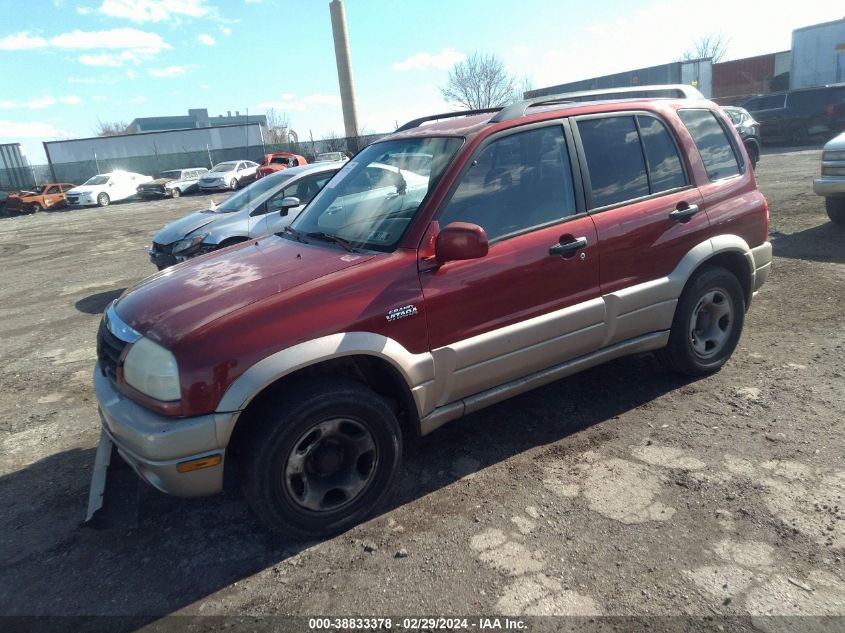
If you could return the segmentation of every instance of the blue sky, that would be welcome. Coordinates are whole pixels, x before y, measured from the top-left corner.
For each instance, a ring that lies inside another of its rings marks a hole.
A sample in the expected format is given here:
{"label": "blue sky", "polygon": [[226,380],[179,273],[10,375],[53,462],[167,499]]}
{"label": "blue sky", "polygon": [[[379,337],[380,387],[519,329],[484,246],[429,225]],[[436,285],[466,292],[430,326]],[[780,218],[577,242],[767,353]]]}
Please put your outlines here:
{"label": "blue sky", "polygon": [[[0,97],[0,143],[21,142],[32,163],[45,163],[42,140],[93,136],[98,121],[130,121],[136,117],[186,114],[189,108],[207,108],[211,116],[232,111],[263,113],[269,108],[285,114],[301,138],[343,131],[328,4],[326,0],[0,0],[0,67],[4,85]],[[828,0],[803,0],[798,10],[783,11],[774,3],[713,0],[638,1],[596,0],[575,3],[543,0],[345,0],[360,123],[366,132],[383,132],[415,116],[452,109],[438,93],[452,64],[474,51],[498,54],[517,77],[527,76],[538,87],[676,60],[697,37],[717,31],[729,39],[726,60],[789,49],[792,29],[843,17],[841,6]]]}

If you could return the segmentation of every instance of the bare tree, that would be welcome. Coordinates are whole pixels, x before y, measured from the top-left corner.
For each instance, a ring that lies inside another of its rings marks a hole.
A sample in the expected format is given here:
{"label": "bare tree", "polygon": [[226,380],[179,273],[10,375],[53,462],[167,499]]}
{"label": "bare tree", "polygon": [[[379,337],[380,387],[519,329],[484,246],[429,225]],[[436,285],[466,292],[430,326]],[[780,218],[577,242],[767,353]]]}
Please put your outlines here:
{"label": "bare tree", "polygon": [[290,133],[289,118],[286,112],[279,113],[274,108],[266,109],[267,131],[266,143],[271,144],[281,144],[290,142]]}
{"label": "bare tree", "polygon": [[454,65],[450,71],[446,86],[441,88],[441,94],[446,101],[453,102],[469,109],[476,109],[502,106],[514,100],[516,80],[507,70],[502,60],[495,55],[474,52],[464,60]]}
{"label": "bare tree", "polygon": [[129,123],[118,121],[110,122],[106,121],[102,121],[98,119],[96,127],[94,129],[95,134],[100,137],[121,135],[128,133]]}
{"label": "bare tree", "polygon": [[346,151],[346,139],[337,135],[333,130],[324,135],[321,140],[324,152],[341,152]]}
{"label": "bare tree", "polygon": [[728,40],[724,35],[717,33],[712,33],[703,36],[695,40],[692,47],[683,53],[681,61],[686,61],[705,58],[710,58],[713,63],[717,63],[723,58],[727,51]]}
{"label": "bare tree", "polygon": [[526,74],[516,82],[515,90],[517,99],[524,99],[526,93],[534,89],[534,84],[532,79],[530,75]]}

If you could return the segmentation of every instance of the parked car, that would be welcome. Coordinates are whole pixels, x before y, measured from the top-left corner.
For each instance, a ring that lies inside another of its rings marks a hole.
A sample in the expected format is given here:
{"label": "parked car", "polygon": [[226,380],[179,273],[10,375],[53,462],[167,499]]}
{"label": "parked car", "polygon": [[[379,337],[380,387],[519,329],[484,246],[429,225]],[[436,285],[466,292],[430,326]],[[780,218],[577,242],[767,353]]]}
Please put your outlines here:
{"label": "parked car", "polygon": [[[198,496],[220,492],[225,475],[238,477],[248,503],[263,523],[281,533],[308,538],[337,533],[367,518],[384,499],[401,463],[404,436],[426,434],[452,420],[565,376],[627,354],[654,350],[668,367],[693,377],[718,372],[737,347],[750,301],[769,275],[768,206],[757,187],[744,146],[719,106],[704,100],[646,99],[560,104],[564,97],[545,97],[497,109],[456,112],[414,120],[356,154],[283,232],[213,253],[155,275],[130,289],[108,307],[100,328],[94,381],[103,427],[92,482],[89,522],[108,518],[107,479],[127,463],[156,488],[175,495]],[[432,157],[427,177],[390,165],[393,156],[420,154]]]}
{"label": "parked car", "polygon": [[761,142],[759,131],[759,124],[744,108],[735,106],[723,106],[722,108],[728,116],[739,134],[744,144],[753,168],[755,168],[760,159]]}
{"label": "parked car", "polygon": [[286,152],[266,153],[264,159],[257,169],[256,177],[259,178],[277,171],[308,164],[308,161],[302,156]]}
{"label": "parked car", "polygon": [[796,90],[754,97],[741,105],[759,122],[761,138],[764,143],[778,142],[799,145],[815,138],[828,138],[845,130],[845,84],[838,84],[822,87]]}
{"label": "parked car", "polygon": [[315,162],[346,162],[350,158],[341,152],[326,152],[324,153],[317,154]]}
{"label": "parked car", "polygon": [[208,172],[208,168],[187,168],[183,169],[168,170],[160,173],[159,177],[141,185],[137,189],[138,195],[145,199],[154,199],[166,197],[177,198],[184,194],[193,193],[199,190],[199,178]]}
{"label": "parked car", "polygon": [[14,213],[33,213],[47,209],[66,207],[66,192],[72,189],[75,185],[68,183],[48,183],[39,185],[28,190],[10,194],[6,201],[6,211]]}
{"label": "parked car", "polygon": [[210,191],[224,189],[235,190],[255,180],[258,164],[252,161],[243,160],[219,163],[199,178],[199,187],[201,191]]}
{"label": "parked car", "polygon": [[831,221],[838,224],[845,224],[845,131],[825,144],[822,153],[820,176],[814,179],[813,186],[815,193],[825,198],[826,211]]}
{"label": "parked car", "polygon": [[118,170],[110,173],[94,176],[81,185],[66,191],[66,199],[69,207],[96,206],[104,207],[115,201],[125,200],[137,194],[137,187],[141,184],[153,180],[150,176]]}
{"label": "parked car", "polygon": [[167,225],[156,234],[148,251],[151,261],[159,270],[205,253],[280,231],[293,220],[339,169],[339,164],[317,164],[287,169],[279,173],[270,175],[246,187],[220,204],[188,215]]}

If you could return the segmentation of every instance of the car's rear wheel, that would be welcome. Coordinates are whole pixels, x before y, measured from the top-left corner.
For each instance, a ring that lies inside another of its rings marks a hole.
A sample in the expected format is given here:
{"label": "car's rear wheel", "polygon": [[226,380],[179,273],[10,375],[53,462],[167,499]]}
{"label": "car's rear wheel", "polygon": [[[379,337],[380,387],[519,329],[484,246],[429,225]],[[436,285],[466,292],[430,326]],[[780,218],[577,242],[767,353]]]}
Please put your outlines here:
{"label": "car's rear wheel", "polygon": [[384,499],[401,462],[401,431],[396,417],[381,397],[358,381],[342,378],[325,378],[317,382],[304,382],[293,385],[275,402],[255,412],[255,425],[241,441],[243,448],[240,473],[245,497],[260,521],[273,531],[297,538],[323,537],[348,529],[368,517]]}
{"label": "car's rear wheel", "polygon": [[110,198],[107,193],[102,193],[97,196],[97,205],[101,207],[109,206],[110,202]]}
{"label": "car's rear wheel", "polygon": [[845,224],[845,198],[837,198],[825,197],[825,205],[828,216],[831,221],[837,224]]}
{"label": "car's rear wheel", "polygon": [[229,186],[229,188],[234,191],[238,188],[238,180],[234,178],[230,181]]}
{"label": "car's rear wheel", "polygon": [[667,347],[658,352],[658,357],[670,369],[692,376],[704,375],[718,371],[730,357],[738,344],[744,322],[745,302],[742,288],[736,277],[728,270],[715,266],[706,266],[697,271],[688,282],[677,305]]}

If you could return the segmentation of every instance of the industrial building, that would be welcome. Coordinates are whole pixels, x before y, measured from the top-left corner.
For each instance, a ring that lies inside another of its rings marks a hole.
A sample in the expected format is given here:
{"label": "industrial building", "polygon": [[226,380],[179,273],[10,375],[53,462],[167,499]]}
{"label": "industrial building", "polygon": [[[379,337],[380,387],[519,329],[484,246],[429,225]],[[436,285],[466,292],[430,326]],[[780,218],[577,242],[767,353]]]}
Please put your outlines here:
{"label": "industrial building", "polygon": [[119,170],[130,171],[154,176],[164,170],[195,167],[208,167],[227,160],[247,159],[260,162],[265,150],[262,125],[255,121],[247,125],[235,125],[132,134],[43,142],[53,180],[57,182],[83,182],[96,174]]}
{"label": "industrial building", "polygon": [[267,128],[267,116],[246,113],[242,115],[239,111],[235,111],[234,117],[229,110],[226,115],[221,115],[214,117],[209,117],[208,110],[204,109],[189,109],[187,115],[162,116],[158,117],[143,117],[134,119],[127,127],[127,133],[138,133],[143,132],[203,128],[218,126],[258,123]]}
{"label": "industrial building", "polygon": [[717,63],[713,63],[709,58],[686,61],[679,61],[551,86],[525,92],[525,98],[584,90],[639,86],[652,84],[681,83],[695,86],[706,96],[722,104],[740,103],[750,96],[845,82],[845,19],[803,27],[792,31],[792,50]]}
{"label": "industrial building", "polygon": [[11,143],[9,144],[0,144],[0,191],[16,191],[30,188],[36,184],[32,168],[29,164],[19,143]]}

